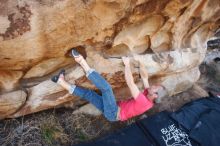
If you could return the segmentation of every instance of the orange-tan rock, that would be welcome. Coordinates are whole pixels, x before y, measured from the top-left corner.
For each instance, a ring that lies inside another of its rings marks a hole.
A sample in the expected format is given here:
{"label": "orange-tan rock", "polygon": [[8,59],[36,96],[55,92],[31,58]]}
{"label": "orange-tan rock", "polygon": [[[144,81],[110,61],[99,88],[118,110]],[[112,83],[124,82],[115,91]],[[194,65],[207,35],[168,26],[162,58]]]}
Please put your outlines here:
{"label": "orange-tan rock", "polygon": [[19,87],[19,81],[22,77],[23,76],[23,72],[22,71],[18,71],[4,70],[0,70],[0,92],[6,92],[11,91]]}
{"label": "orange-tan rock", "polygon": [[8,93],[1,95],[0,96],[0,119],[2,119],[18,111],[25,103],[27,96],[27,95],[24,91],[20,90],[19,90],[17,91],[16,91]]}
{"label": "orange-tan rock", "polygon": [[[203,61],[206,51],[206,42],[220,26],[220,0],[204,0],[200,1],[194,0],[138,0],[134,1],[130,0],[93,0],[89,1],[85,0],[81,1],[77,0],[56,0],[52,1],[44,0],[21,0],[17,1],[11,0],[0,1],[0,90],[1,92],[0,103],[10,103],[10,106],[0,108],[0,118],[12,117],[16,117],[59,106],[67,102],[75,102],[80,99],[70,95],[60,87],[50,81],[49,78],[61,68],[67,69],[67,79],[72,83],[95,89],[85,77],[83,71],[73,60],[68,57],[69,50],[74,47],[84,55],[90,66],[94,68],[102,74],[110,83],[115,91],[125,85],[125,81],[123,75],[124,67],[120,57],[127,56],[139,55],[140,61],[143,61],[151,77],[151,83],[158,82],[167,86],[168,93],[172,95],[183,91],[192,86],[199,76],[198,66]],[[18,93],[20,88],[27,88],[29,94],[27,99],[24,92],[21,101]],[[139,81],[138,70],[138,66],[134,64],[133,73],[135,77],[135,81]],[[136,64],[132,58],[132,63]],[[171,85],[172,80],[175,84]]]}

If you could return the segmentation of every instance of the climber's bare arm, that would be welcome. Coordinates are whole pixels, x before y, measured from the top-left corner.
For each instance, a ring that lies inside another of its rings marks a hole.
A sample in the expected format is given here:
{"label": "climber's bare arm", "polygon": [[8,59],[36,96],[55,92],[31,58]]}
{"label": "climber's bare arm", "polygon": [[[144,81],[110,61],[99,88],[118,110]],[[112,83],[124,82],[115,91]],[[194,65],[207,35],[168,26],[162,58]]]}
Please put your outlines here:
{"label": "climber's bare arm", "polygon": [[138,97],[138,96],[140,92],[140,91],[134,81],[132,74],[130,65],[130,61],[128,57],[122,57],[123,63],[124,61],[125,69],[125,79],[128,86],[132,95],[134,98]]}
{"label": "climber's bare arm", "polygon": [[149,88],[150,86],[149,85],[148,78],[149,78],[147,69],[146,69],[144,64],[140,58],[140,57],[141,56],[137,55],[132,56],[135,58],[133,59],[139,63],[140,70],[140,74],[145,88]]}
{"label": "climber's bare arm", "polygon": [[139,62],[140,66],[140,74],[145,88],[149,88],[148,76],[148,72],[143,63],[141,62]]}

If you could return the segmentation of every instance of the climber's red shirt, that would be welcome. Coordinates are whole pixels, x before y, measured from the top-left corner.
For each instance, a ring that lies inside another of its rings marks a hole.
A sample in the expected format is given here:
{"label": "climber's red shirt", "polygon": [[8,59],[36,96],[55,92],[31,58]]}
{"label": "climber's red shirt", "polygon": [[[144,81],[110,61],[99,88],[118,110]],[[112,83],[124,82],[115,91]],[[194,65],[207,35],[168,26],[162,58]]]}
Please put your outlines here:
{"label": "climber's red shirt", "polygon": [[119,119],[120,121],[124,121],[130,118],[141,114],[148,110],[152,107],[153,107],[154,103],[147,98],[148,92],[147,88],[146,90],[145,88],[144,92],[141,92],[136,99],[133,98],[129,100],[123,101],[118,102],[118,106],[120,107]]}

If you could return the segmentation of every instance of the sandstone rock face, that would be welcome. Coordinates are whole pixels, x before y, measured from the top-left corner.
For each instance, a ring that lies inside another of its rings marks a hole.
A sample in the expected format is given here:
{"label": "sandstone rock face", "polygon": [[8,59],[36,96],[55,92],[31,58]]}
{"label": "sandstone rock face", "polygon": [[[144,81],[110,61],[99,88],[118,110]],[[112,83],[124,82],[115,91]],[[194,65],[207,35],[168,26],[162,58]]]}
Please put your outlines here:
{"label": "sandstone rock face", "polygon": [[[124,72],[124,67],[120,58],[122,56],[130,56],[133,64],[133,72],[136,82],[139,82],[139,73],[137,63],[133,59],[132,55],[137,55],[140,60],[144,63],[149,72],[151,84],[158,83],[162,84],[167,87],[169,95],[178,93],[190,88],[199,77],[198,65],[203,61],[206,51],[206,43],[209,38],[213,36],[215,32],[220,26],[220,0],[214,0],[126,0],[81,0],[22,0],[18,1],[10,0],[2,0],[0,3],[0,80],[0,103],[7,103],[8,107],[2,106],[0,110],[0,118],[17,117],[62,105],[67,102],[72,102],[77,103],[80,99],[71,95],[60,87],[50,81],[50,77],[54,74],[61,68],[67,69],[67,80],[78,85],[90,88],[95,89],[85,77],[81,68],[67,55],[70,49],[74,47],[78,49],[86,58],[90,66],[94,68],[102,74],[110,83],[116,92],[118,88],[125,87]],[[21,97],[17,89],[26,88],[29,94]],[[10,108],[15,110],[7,110]]]}
{"label": "sandstone rock face", "polygon": [[1,70],[0,73],[1,74],[0,79],[0,90],[1,92],[5,92],[13,90],[13,89],[18,87],[19,85],[19,79],[23,76],[23,72],[21,71],[17,71],[5,70]]}
{"label": "sandstone rock face", "polygon": [[17,91],[16,91],[4,94],[5,95],[0,95],[0,119],[4,118],[9,115],[14,113],[20,109],[25,102],[27,97],[27,95],[24,91],[20,90],[19,90]]}

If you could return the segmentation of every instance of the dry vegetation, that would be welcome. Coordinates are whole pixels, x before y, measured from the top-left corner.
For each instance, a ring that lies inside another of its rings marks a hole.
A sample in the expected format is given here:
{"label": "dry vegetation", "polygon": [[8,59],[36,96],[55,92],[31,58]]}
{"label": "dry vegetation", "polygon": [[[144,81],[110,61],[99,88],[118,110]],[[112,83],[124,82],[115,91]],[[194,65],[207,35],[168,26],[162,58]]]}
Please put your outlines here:
{"label": "dry vegetation", "polygon": [[23,117],[18,119],[6,120],[0,122],[0,145],[3,146],[48,146],[52,145],[55,146],[66,145],[70,145],[89,140],[95,138],[99,136],[107,133],[114,129],[117,129],[124,124],[115,124],[117,123],[112,124],[106,120],[102,117],[93,117],[86,115],[82,115],[84,114],[78,115],[72,114],[72,111],[64,109],[52,110],[43,112],[29,116]]}

